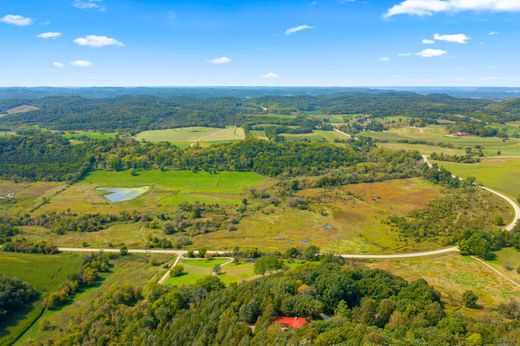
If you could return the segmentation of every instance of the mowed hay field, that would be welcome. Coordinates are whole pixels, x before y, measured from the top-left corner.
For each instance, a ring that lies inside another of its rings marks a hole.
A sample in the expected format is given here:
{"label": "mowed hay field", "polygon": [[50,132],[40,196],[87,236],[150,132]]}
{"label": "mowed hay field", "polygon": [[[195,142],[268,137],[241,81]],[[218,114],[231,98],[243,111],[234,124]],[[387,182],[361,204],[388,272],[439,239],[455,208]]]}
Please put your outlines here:
{"label": "mowed hay field", "polygon": [[8,194],[14,193],[13,198],[4,198],[0,199],[0,214],[14,214],[23,211],[28,211],[42,203],[44,198],[52,196],[66,186],[66,183],[54,182],[39,182],[17,183],[5,180],[0,180],[0,197],[7,197]]}
{"label": "mowed hay field", "polygon": [[239,224],[236,231],[225,230],[194,237],[194,246],[224,249],[231,249],[236,246],[248,248],[258,248],[274,250],[282,250],[293,246],[304,247],[312,244],[320,247],[322,251],[340,253],[394,253],[437,249],[439,245],[428,243],[417,244],[403,239],[384,222],[392,215],[405,215],[410,211],[423,208],[430,201],[442,194],[439,187],[419,179],[408,179],[377,183],[350,185],[334,189],[307,189],[299,193],[313,200],[311,210],[300,210],[282,205],[278,207],[268,206],[254,213]]}
{"label": "mowed hay field", "polygon": [[46,294],[55,290],[64,282],[67,280],[68,276],[78,271],[81,265],[81,255],[77,254],[65,254],[47,255],[12,253],[0,252],[0,273],[9,277],[15,277],[29,284],[40,292],[40,297],[30,308],[19,311],[11,320],[9,324],[0,324],[0,345],[6,345],[10,344],[34,322],[40,315],[44,308],[43,302]]}
{"label": "mowed hay field", "polygon": [[[207,172],[146,170],[138,172],[137,176],[132,176],[129,171],[116,172],[112,171],[94,171],[81,181],[75,184],[38,210],[38,214],[54,210],[65,210],[70,209],[75,212],[92,213],[118,213],[123,210],[130,210],[137,209],[144,212],[148,211],[167,210],[172,206],[184,201],[191,202],[230,204],[240,204],[246,193],[247,188],[271,184],[272,180],[255,173],[245,172],[221,172],[213,175]],[[142,187],[149,186],[148,192],[141,196],[132,200],[114,203],[110,202],[104,197],[103,193],[95,188],[123,188]]]}
{"label": "mowed hay field", "polygon": [[[74,298],[74,303],[67,305],[56,311],[45,311],[41,318],[24,334],[18,344],[22,345],[31,344],[51,344],[60,333],[60,330],[69,328],[78,322],[85,311],[92,307],[93,302],[101,295],[113,290],[127,285],[138,288],[146,288],[146,283],[157,281],[166,270],[163,265],[172,260],[175,256],[155,254],[151,255],[132,254],[127,256],[117,258],[112,261],[114,265],[109,274],[103,274],[103,279],[100,284],[86,289],[78,294]],[[50,328],[43,328],[43,321],[52,327]]]}
{"label": "mowed hay field", "polygon": [[503,158],[498,157],[494,158],[482,158],[480,163],[469,164],[450,162],[437,162],[439,165],[444,167],[456,175],[464,178],[471,177],[475,177],[479,183],[503,193],[515,199],[520,196],[520,158]]}
{"label": "mowed hay field", "polygon": [[[436,289],[441,292],[442,300],[455,308],[460,307],[463,293],[467,290],[473,290],[479,298],[478,303],[483,306],[486,310],[495,308],[499,304],[513,299],[520,300],[520,289],[505,279],[501,277],[471,257],[461,255],[456,253],[428,257],[370,261],[365,261],[369,267],[387,270],[408,280],[415,280],[423,278]],[[464,312],[472,314],[481,314],[486,311],[474,310],[462,308]]]}
{"label": "mowed hay field", "polygon": [[233,126],[231,127],[223,128],[201,127],[192,127],[145,131],[138,134],[134,137],[138,140],[144,140],[154,142],[166,141],[184,147],[197,143],[202,146],[210,144],[225,143],[242,140],[245,139],[245,134],[243,129],[238,127]]}
{"label": "mowed hay field", "polygon": [[[387,140],[389,143],[378,143],[378,145],[391,147],[390,143],[395,143],[397,145],[402,143],[397,143],[398,140],[421,140],[434,143],[452,144],[454,148],[444,148],[436,145],[437,152],[454,153],[452,149],[457,149],[462,148],[479,146],[483,147],[483,151],[486,156],[495,156],[499,150],[504,155],[520,155],[520,139],[511,138],[504,142],[499,137],[484,137],[472,136],[462,137],[450,136],[445,127],[438,125],[432,125],[424,128],[410,127],[406,127],[394,128],[387,131],[379,132],[370,132],[362,133],[376,139]],[[431,149],[426,151],[424,147],[419,146],[418,150],[422,150],[426,155]],[[412,148],[419,145],[412,144],[405,146]]]}

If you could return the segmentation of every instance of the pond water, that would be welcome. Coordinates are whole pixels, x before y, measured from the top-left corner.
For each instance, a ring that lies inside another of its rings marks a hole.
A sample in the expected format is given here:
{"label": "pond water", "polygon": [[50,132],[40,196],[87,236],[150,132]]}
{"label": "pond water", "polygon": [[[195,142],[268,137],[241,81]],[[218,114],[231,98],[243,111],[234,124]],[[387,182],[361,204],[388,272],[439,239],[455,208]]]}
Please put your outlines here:
{"label": "pond water", "polygon": [[149,187],[144,185],[143,187],[131,188],[98,188],[95,190],[106,192],[108,193],[104,197],[111,202],[119,202],[131,200],[136,198],[142,195],[148,191]]}

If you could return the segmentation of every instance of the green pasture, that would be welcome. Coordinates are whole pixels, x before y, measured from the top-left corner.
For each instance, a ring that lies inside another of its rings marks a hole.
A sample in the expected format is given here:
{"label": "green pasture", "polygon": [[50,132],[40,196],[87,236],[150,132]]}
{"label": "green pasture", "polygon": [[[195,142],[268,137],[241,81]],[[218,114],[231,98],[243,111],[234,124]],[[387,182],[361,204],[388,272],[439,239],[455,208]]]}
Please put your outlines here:
{"label": "green pasture", "polygon": [[68,132],[63,135],[65,138],[70,139],[80,139],[84,137],[87,137],[92,139],[101,140],[108,139],[112,139],[116,137],[117,133],[113,132],[107,132],[109,133],[94,131],[76,131],[72,132]]}
{"label": "green pasture", "polygon": [[0,344],[5,345],[11,344],[15,340],[29,328],[34,321],[39,317],[44,309],[43,302],[46,294],[55,290],[64,282],[67,280],[68,276],[78,271],[81,265],[81,255],[77,254],[61,254],[51,255],[29,254],[0,252],[0,273],[10,277],[15,277],[29,284],[40,292],[40,298],[29,308],[21,310],[11,317],[9,321],[4,324],[0,325]]}
{"label": "green pasture", "polygon": [[145,131],[137,134],[135,138],[140,141],[144,140],[152,142],[166,141],[171,142],[177,145],[186,146],[198,144],[202,145],[209,142],[211,144],[226,143],[234,141],[243,140],[245,137],[243,129],[234,126],[232,127],[221,128],[205,127],[191,127]]}

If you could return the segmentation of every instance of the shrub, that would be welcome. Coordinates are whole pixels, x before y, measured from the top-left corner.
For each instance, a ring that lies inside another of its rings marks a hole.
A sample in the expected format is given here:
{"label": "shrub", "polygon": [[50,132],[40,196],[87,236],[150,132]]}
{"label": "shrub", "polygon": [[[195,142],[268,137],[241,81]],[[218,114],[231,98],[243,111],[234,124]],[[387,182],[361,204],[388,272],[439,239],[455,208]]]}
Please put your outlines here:
{"label": "shrub", "polygon": [[170,276],[173,277],[177,277],[183,274],[184,273],[184,269],[182,265],[177,265],[173,267],[172,267],[170,272]]}
{"label": "shrub", "polygon": [[470,290],[468,290],[463,293],[462,300],[464,306],[473,309],[478,308],[477,302],[478,298],[476,294],[472,291]]}

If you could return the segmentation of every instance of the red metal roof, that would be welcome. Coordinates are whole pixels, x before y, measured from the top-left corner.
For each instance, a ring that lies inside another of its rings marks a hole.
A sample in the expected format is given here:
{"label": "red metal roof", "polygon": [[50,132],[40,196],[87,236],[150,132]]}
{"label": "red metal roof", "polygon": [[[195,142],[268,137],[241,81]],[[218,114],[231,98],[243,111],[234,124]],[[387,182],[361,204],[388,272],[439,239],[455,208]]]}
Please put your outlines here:
{"label": "red metal roof", "polygon": [[272,321],[286,326],[295,329],[302,327],[306,322],[306,318],[292,317],[283,316],[281,317],[277,317]]}

